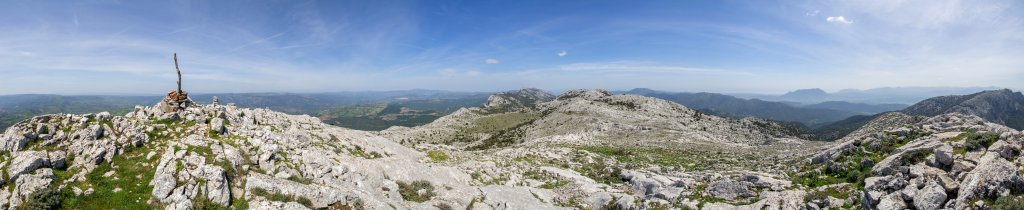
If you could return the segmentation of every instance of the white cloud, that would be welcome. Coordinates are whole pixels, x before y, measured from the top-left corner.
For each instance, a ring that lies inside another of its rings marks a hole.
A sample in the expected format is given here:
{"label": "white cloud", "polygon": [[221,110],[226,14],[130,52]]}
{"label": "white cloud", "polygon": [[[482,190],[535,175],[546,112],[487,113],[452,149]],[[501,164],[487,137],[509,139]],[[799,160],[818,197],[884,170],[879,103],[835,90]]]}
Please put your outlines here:
{"label": "white cloud", "polygon": [[567,52],[564,50],[563,50],[559,52],[558,55],[559,57],[563,57],[567,55]]}
{"label": "white cloud", "polygon": [[814,11],[809,11],[805,13],[805,16],[812,17],[817,15],[821,11],[817,10],[812,10]]}
{"label": "white cloud", "polygon": [[484,61],[486,65],[487,64],[497,64],[501,62],[495,59],[489,58]]}
{"label": "white cloud", "polygon": [[826,20],[827,22],[843,24],[851,24],[854,22],[850,20],[848,20],[842,16],[830,16],[826,18]]}

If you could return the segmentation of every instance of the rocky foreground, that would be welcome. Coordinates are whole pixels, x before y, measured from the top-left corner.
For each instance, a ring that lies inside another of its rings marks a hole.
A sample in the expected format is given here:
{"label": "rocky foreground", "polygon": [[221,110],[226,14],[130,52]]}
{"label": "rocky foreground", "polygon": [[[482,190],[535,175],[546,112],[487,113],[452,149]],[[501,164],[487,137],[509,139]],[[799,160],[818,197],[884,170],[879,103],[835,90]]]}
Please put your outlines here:
{"label": "rocky foreground", "polygon": [[142,106],[123,116],[100,114],[39,116],[10,127],[0,138],[0,169],[3,173],[0,206],[9,209],[200,209],[716,209],[810,209],[833,208],[898,209],[980,209],[1001,207],[1024,192],[1024,180],[1021,176],[1021,132],[968,115],[957,114],[923,117],[893,113],[880,117],[841,140],[831,143],[805,141],[782,125],[758,119],[728,119],[703,114],[671,102],[633,95],[612,95],[602,91],[577,90],[555,97],[532,91],[513,97],[493,97],[487,106],[462,110],[419,128],[393,128],[382,132],[364,132],[326,125],[314,117],[289,115],[264,109],[243,109],[228,105],[195,105],[179,112]]}

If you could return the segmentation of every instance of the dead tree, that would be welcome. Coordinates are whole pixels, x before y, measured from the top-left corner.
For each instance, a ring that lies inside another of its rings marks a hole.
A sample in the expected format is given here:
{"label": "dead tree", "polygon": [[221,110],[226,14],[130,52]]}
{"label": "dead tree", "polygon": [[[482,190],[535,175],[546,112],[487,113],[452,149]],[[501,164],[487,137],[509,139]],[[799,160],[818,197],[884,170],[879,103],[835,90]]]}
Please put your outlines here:
{"label": "dead tree", "polygon": [[180,95],[182,93],[181,82],[182,78],[181,73],[176,56],[176,53],[173,54],[173,58],[175,65],[175,66],[177,73],[178,78],[177,83],[177,91]]}

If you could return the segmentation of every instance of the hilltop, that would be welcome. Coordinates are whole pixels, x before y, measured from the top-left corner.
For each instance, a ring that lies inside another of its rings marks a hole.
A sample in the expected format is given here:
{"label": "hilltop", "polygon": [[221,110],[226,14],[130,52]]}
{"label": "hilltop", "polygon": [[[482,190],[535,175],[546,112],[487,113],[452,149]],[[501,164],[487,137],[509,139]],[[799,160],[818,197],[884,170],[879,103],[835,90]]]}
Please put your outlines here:
{"label": "hilltop", "polygon": [[1023,133],[980,117],[957,112],[928,117],[896,113],[879,114],[836,142],[804,141],[804,134],[783,124],[756,118],[733,119],[706,114],[670,101],[637,95],[614,95],[602,90],[571,90],[557,96],[530,89],[495,94],[482,106],[461,109],[423,126],[395,127],[379,132],[360,131],[332,126],[315,117],[217,104],[196,104],[177,110],[164,106],[136,107],[123,115],[99,114],[58,114],[33,117],[8,128],[0,138],[0,162],[4,172],[0,203],[8,208],[87,207],[101,209],[197,208],[274,209],[626,209],[699,208],[714,209],[915,208],[920,209],[997,207],[1020,197],[1024,184],[1019,171]]}

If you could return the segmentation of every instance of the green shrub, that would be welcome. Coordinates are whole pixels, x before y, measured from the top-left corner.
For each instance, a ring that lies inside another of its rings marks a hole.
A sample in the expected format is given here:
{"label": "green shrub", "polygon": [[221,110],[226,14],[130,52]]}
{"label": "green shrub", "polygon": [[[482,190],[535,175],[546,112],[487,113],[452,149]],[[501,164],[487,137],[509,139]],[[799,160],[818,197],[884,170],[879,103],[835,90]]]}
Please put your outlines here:
{"label": "green shrub", "polygon": [[26,202],[23,207],[24,209],[41,210],[47,210],[60,209],[61,203],[60,190],[51,187],[49,188],[40,189],[30,194],[26,200]]}
{"label": "green shrub", "polygon": [[971,133],[966,137],[966,141],[965,145],[969,151],[975,151],[975,150],[988,148],[990,146],[999,139],[999,133]]}
{"label": "green shrub", "polygon": [[900,159],[904,166],[905,165],[913,165],[920,162],[924,161],[931,152],[928,150],[913,150],[915,151],[910,151],[905,153],[900,156]]}
{"label": "green shrub", "polygon": [[[409,201],[420,202],[424,202],[430,200],[433,195],[434,197],[434,187],[430,182],[423,180],[418,180],[411,183],[402,182],[402,181],[396,182],[399,186],[399,192],[405,200]],[[421,194],[417,192],[424,189],[425,193]]]}
{"label": "green shrub", "polygon": [[992,205],[992,209],[997,210],[1024,210],[1024,197],[1020,196],[1008,195],[1010,196],[1003,196],[998,198]]}

